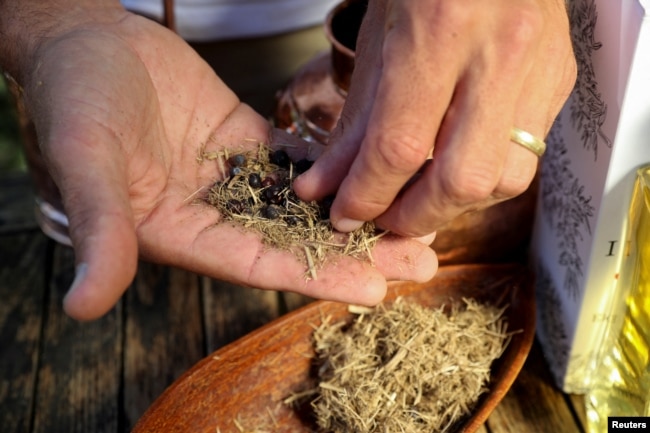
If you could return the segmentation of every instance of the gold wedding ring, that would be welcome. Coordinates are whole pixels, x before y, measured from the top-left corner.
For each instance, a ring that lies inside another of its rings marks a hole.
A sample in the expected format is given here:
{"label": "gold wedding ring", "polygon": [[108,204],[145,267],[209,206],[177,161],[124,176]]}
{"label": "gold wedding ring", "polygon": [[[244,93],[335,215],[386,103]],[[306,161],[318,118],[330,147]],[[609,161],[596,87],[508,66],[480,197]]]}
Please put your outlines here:
{"label": "gold wedding ring", "polygon": [[510,133],[510,140],[526,148],[534,153],[539,157],[543,155],[546,149],[546,144],[544,141],[525,131],[515,127],[512,127]]}

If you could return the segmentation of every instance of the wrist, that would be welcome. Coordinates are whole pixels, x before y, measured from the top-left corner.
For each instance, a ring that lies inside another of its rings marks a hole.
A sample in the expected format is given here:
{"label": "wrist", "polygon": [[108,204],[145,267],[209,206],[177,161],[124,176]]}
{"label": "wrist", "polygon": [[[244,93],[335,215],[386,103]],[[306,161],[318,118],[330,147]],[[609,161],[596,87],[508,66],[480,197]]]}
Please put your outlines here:
{"label": "wrist", "polygon": [[52,0],[45,2],[38,0],[0,0],[0,69],[4,74],[22,85],[29,76],[29,72],[34,68],[36,56],[39,50],[45,44],[79,28],[95,23],[109,22],[116,14],[124,11],[119,0]]}

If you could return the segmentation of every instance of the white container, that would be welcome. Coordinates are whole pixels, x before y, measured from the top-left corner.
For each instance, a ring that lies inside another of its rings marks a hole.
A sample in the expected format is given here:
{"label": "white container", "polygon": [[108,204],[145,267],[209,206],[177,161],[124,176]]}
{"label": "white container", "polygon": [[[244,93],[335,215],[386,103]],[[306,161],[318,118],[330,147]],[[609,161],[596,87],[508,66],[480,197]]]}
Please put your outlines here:
{"label": "white container", "polygon": [[650,161],[650,25],[648,21],[649,0],[570,0],[568,4],[579,72],[575,89],[559,116],[547,139],[548,149],[542,161],[540,190],[532,244],[533,261],[537,275],[538,324],[537,335],[557,384],[564,392],[583,393],[588,389],[589,365],[606,326],[612,319],[607,312],[616,280],[622,251],[623,229],[637,168]]}

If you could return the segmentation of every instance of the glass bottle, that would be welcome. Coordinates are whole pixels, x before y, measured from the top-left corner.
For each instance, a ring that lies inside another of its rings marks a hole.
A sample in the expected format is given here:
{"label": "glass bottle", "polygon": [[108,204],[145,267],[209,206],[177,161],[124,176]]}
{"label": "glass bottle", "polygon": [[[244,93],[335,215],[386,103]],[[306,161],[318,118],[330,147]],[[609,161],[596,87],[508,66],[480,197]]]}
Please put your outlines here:
{"label": "glass bottle", "polygon": [[588,431],[592,433],[608,432],[608,416],[650,416],[650,232],[650,165],[638,170],[628,218],[628,225],[625,238],[626,242],[625,255],[622,260],[616,292],[616,297],[620,300],[618,306],[614,306],[613,319],[604,335],[603,343],[591,374],[591,386],[585,397]]}

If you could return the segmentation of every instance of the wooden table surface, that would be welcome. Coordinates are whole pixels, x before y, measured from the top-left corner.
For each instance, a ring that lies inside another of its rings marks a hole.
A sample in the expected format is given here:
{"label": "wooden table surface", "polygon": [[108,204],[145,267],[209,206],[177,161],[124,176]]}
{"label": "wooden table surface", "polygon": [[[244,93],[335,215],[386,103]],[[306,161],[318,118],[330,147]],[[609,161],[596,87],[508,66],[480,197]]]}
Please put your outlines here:
{"label": "wooden table surface", "polygon": [[[310,300],[299,296],[237,287],[180,270],[141,262],[136,279],[117,306],[101,319],[87,323],[76,322],[64,314],[61,307],[63,297],[74,276],[74,256],[72,250],[50,240],[40,232],[33,215],[33,197],[29,180],[24,174],[0,175],[0,431],[4,433],[23,432],[71,433],[76,432],[127,432],[164,389],[195,363],[215,350]],[[480,433],[525,432],[571,433],[584,431],[584,412],[581,396],[564,395],[554,387],[539,347],[535,344],[523,370],[512,388],[483,427]]]}

